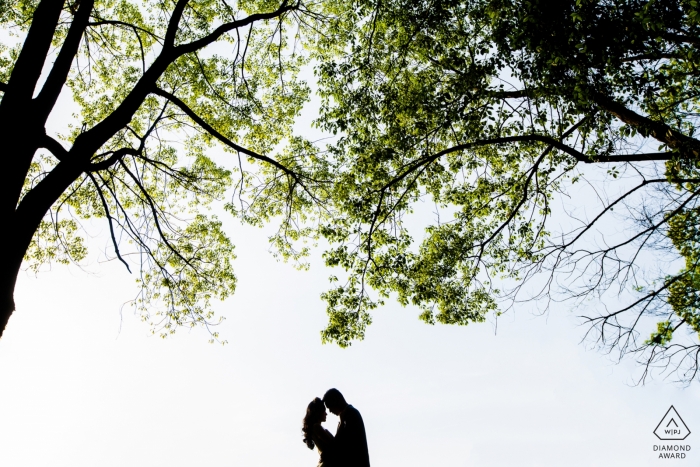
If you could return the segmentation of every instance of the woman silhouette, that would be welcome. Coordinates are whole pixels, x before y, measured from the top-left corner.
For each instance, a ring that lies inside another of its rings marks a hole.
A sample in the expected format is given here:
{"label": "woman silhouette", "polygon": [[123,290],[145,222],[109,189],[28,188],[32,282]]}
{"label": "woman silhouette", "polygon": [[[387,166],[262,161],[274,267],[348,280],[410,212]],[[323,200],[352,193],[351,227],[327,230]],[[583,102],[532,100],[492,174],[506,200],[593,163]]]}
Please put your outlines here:
{"label": "woman silhouette", "polygon": [[316,446],[320,455],[318,467],[337,467],[336,452],[336,444],[333,435],[320,424],[326,420],[327,414],[324,403],[321,399],[317,397],[308,405],[305,418],[304,416],[302,431],[304,435],[304,442],[311,450]]}

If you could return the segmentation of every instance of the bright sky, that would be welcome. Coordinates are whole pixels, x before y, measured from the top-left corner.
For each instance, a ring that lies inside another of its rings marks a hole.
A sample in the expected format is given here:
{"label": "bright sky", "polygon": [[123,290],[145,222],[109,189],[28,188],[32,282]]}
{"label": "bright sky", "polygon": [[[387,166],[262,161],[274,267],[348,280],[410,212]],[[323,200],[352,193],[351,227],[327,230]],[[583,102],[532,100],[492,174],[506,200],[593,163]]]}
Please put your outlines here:
{"label": "bright sky", "polygon": [[[83,269],[56,266],[37,277],[22,273],[16,292],[17,309],[0,343],[0,465],[4,467],[56,467],[315,466],[319,456],[301,443],[301,422],[308,402],[335,386],[364,416],[373,467],[478,466],[497,467],[658,466],[670,463],[698,466],[700,457],[700,392],[696,386],[684,389],[665,381],[653,381],[640,388],[632,385],[639,370],[629,361],[619,365],[578,343],[585,333],[565,304],[541,318],[521,309],[501,317],[496,334],[492,322],[465,327],[427,326],[417,319],[418,311],[391,303],[376,312],[366,340],[345,350],[319,342],[326,318],[319,295],[329,284],[318,251],[309,272],[298,272],[289,265],[276,262],[268,252],[268,231],[241,227],[228,219],[226,226],[237,246],[236,272],[239,278],[237,294],[216,308],[228,319],[218,329],[229,345],[208,344],[207,332],[182,330],[166,341],[149,334],[149,328],[122,304],[136,295],[134,280],[117,262],[98,264],[105,241],[105,225],[93,244],[93,260]],[[686,441],[693,448],[685,460],[659,460],[652,447],[659,442],[652,432],[672,404],[693,432]],[[326,425],[333,433],[338,419],[330,414]]]}
{"label": "bright sky", "polygon": [[[491,323],[462,327],[428,326],[416,320],[417,311],[390,305],[378,311],[365,341],[344,350],[320,343],[319,332],[326,320],[318,295],[327,284],[327,271],[318,266],[304,273],[276,261],[267,253],[266,232],[231,225],[238,252],[236,266],[240,281],[236,295],[218,308],[228,318],[220,329],[229,345],[207,344],[208,335],[203,330],[183,331],[166,340],[149,335],[147,326],[125,308],[120,317],[120,305],[135,294],[133,279],[117,263],[89,265],[88,271],[59,267],[36,278],[22,274],[16,295],[18,308],[0,344],[0,465],[16,467],[169,466],[218,465],[229,466],[314,466],[318,456],[301,443],[300,426],[307,403],[331,387],[338,387],[365,418],[372,466],[603,466],[653,466],[674,462],[696,466],[700,457],[697,432],[686,439],[693,449],[685,461],[658,460],[652,449],[656,439],[652,433],[670,405],[674,405],[692,431],[700,432],[700,392],[657,381],[638,388],[630,385],[635,369],[632,364],[614,365],[604,356],[578,345],[583,331],[565,309],[555,310],[546,318],[519,311],[500,320],[496,336]],[[328,428],[333,432],[338,419],[329,414]]]}

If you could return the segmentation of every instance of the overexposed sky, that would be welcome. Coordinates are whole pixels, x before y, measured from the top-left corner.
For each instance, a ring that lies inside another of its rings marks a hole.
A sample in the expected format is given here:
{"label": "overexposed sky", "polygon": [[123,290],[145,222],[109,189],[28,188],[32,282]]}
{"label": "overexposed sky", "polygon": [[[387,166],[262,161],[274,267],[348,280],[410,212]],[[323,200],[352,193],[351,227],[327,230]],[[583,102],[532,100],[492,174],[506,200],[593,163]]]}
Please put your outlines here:
{"label": "overexposed sky", "polygon": [[[152,466],[314,466],[318,457],[301,442],[300,425],[307,403],[330,387],[338,387],[365,417],[372,466],[614,466],[697,465],[700,459],[700,394],[696,387],[685,389],[658,380],[641,387],[632,387],[633,364],[613,365],[607,357],[578,345],[583,331],[566,310],[553,310],[548,317],[536,317],[525,311],[512,313],[500,319],[496,336],[490,323],[464,327],[428,326],[416,320],[417,311],[391,304],[378,311],[365,341],[344,350],[320,343],[319,332],[326,320],[319,294],[327,284],[327,274],[317,257],[310,272],[300,272],[270,257],[264,230],[237,227],[229,223],[239,254],[235,265],[240,281],[236,295],[217,308],[228,318],[219,329],[229,345],[208,344],[204,330],[183,331],[165,340],[149,335],[147,326],[125,307],[120,316],[120,305],[135,294],[133,279],[118,263],[90,264],[85,271],[60,266],[38,277],[22,274],[16,296],[18,308],[0,344],[0,466]],[[693,449],[686,460],[657,460],[653,430],[672,403],[693,432],[687,440]],[[328,426],[333,432],[337,418],[329,414]]]}

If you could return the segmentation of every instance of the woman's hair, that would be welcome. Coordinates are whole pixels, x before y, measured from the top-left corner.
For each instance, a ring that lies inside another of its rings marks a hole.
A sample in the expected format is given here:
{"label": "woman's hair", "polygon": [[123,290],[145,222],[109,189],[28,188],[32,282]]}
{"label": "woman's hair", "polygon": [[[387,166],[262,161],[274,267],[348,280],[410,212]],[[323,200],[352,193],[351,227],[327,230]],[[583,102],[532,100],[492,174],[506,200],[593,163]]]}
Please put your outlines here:
{"label": "woman's hair", "polygon": [[309,403],[306,411],[306,415],[303,420],[303,424],[302,431],[304,435],[303,442],[307,445],[309,449],[313,449],[315,445],[312,439],[312,430],[314,425],[320,422],[321,417],[325,410],[324,402],[319,398],[317,397]]}

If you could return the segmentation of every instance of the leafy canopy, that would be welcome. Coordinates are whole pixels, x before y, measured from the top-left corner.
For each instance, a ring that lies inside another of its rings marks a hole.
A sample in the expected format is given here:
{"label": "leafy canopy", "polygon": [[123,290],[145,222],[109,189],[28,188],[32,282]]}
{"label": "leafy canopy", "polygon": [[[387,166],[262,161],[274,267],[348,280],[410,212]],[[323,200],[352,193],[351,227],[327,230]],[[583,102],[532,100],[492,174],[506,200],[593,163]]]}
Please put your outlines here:
{"label": "leafy canopy", "polygon": [[[338,15],[317,51],[320,92],[324,100],[319,125],[339,138],[330,148],[337,174],[331,197],[339,215],[321,230],[333,247],[326,254],[326,263],[347,270],[347,278],[326,294],[330,323],[323,338],[344,345],[364,336],[371,310],[393,295],[401,304],[418,306],[426,323],[464,324],[481,321],[523,301],[574,299],[581,303],[615,290],[626,301],[619,309],[587,317],[595,342],[608,349],[636,353],[645,364],[680,369],[681,380],[692,380],[698,369],[697,212],[699,140],[695,139],[699,94],[698,3],[694,1],[576,0],[553,1],[465,0],[418,2],[401,1],[356,2],[353,11]],[[592,205],[580,192],[590,183],[601,199],[600,211],[584,217],[573,211],[568,221],[560,205],[567,196],[573,205]],[[685,269],[657,270],[646,258],[680,258],[686,259]],[[434,205],[434,221],[417,230],[415,211]],[[627,228],[616,237],[605,234],[622,222]],[[671,339],[680,328],[688,330],[690,340]],[[608,177],[602,184],[594,181],[601,173]]]}
{"label": "leafy canopy", "polygon": [[[325,295],[330,320],[322,339],[345,346],[364,335],[371,311],[392,295],[402,304],[418,306],[426,323],[464,324],[481,321],[522,300],[573,298],[580,301],[616,290],[628,302],[615,311],[587,317],[601,347],[640,354],[649,366],[674,364],[686,381],[698,372],[697,245],[699,143],[695,136],[698,95],[698,3],[694,0],[651,1],[633,0],[456,0],[416,2],[406,0],[302,3],[259,1],[180,0],[175,2],[85,1],[64,3],[47,0],[3,2],[1,19],[6,31],[28,35],[25,43],[6,42],[0,60],[4,82],[0,118],[13,125],[8,109],[38,108],[45,117],[54,109],[41,95],[66,85],[79,108],[67,135],[44,135],[41,117],[26,126],[26,167],[10,173],[24,184],[11,210],[31,239],[16,241],[29,268],[49,260],[79,260],[85,255],[80,219],[106,218],[116,259],[140,267],[140,310],[165,335],[178,326],[211,321],[211,300],[228,297],[236,285],[230,266],[234,246],[206,208],[234,187],[227,211],[254,226],[281,218],[280,230],[271,242],[284,257],[299,261],[309,250],[297,244],[307,238],[327,240],[326,263],[344,271]],[[323,148],[292,134],[291,126],[311,92],[299,76],[305,65],[314,65],[322,102],[318,127],[337,136],[333,143]],[[37,55],[39,23],[56,29],[51,41],[56,51],[53,68],[36,98],[21,98],[31,59],[43,62],[50,48]],[[601,211],[585,218],[575,216],[561,229],[563,196],[582,206],[579,187],[588,182],[598,192]],[[684,259],[685,265],[674,272],[644,266],[646,257]],[[415,229],[424,205],[435,205],[435,221]],[[215,144],[234,156],[225,164],[210,156]],[[605,229],[623,220],[627,229],[608,237]],[[64,80],[51,78],[59,64],[68,63]],[[602,173],[609,177],[600,185],[588,179]],[[688,330],[691,340],[682,341],[678,329]]]}
{"label": "leafy canopy", "polygon": [[[5,34],[0,57],[3,97],[0,117],[17,125],[4,131],[18,150],[17,163],[6,174],[8,181],[20,180],[21,190],[3,196],[17,199],[6,214],[19,226],[11,241],[22,254],[24,266],[35,271],[47,262],[81,261],[86,255],[84,220],[104,218],[112,239],[112,256],[137,274],[140,291],[135,303],[143,318],[164,336],[183,325],[214,324],[211,300],[223,300],[235,290],[236,280],[231,267],[235,249],[217,217],[208,212],[214,201],[230,199],[225,209],[245,222],[256,224],[284,215],[276,242],[283,244],[288,237],[299,237],[292,224],[309,216],[300,209],[311,202],[313,180],[307,180],[303,166],[308,143],[291,135],[292,124],[309,96],[309,87],[298,75],[308,59],[302,52],[302,31],[317,22],[315,14],[299,3],[256,0],[229,2],[214,0],[147,1],[103,0],[73,2],[20,0],[3,2],[0,20]],[[65,134],[47,135],[44,128],[49,115],[68,124]],[[55,106],[61,88],[73,97],[73,116],[65,114],[67,107]],[[38,75],[45,61],[50,73],[42,84]],[[16,270],[2,274],[13,289]],[[229,154],[225,157],[215,157],[214,146]],[[37,85],[27,96],[22,84]],[[263,189],[265,202],[253,202]],[[23,121],[22,109],[33,110]],[[283,142],[290,149],[280,152]]]}

